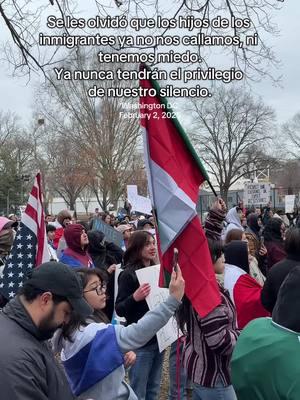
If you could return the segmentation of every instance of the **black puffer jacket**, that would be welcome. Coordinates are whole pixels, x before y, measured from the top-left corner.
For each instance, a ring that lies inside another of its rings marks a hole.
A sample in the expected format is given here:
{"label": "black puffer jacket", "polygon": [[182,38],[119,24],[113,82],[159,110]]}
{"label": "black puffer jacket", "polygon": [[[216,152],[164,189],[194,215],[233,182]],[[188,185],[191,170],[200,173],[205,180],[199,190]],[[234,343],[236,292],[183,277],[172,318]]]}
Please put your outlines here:
{"label": "black puffer jacket", "polygon": [[268,311],[272,312],[275,305],[280,287],[283,282],[287,276],[296,266],[300,266],[300,256],[288,255],[287,257],[276,264],[271,269],[268,274],[261,293],[261,301],[263,305]]}
{"label": "black puffer jacket", "polygon": [[92,258],[95,267],[104,270],[107,274],[107,300],[105,309],[103,310],[106,315],[111,322],[114,310],[114,287],[115,273],[108,274],[107,269],[113,264],[121,264],[123,259],[123,250],[113,243],[109,243],[104,241],[105,236],[102,232],[98,231],[89,231],[88,234],[89,241],[88,250],[89,254]]}
{"label": "black puffer jacket", "polygon": [[1,391],[0,398],[7,400],[11,399],[18,400],[70,400],[74,398],[71,392],[63,371],[57,362],[47,342],[41,340],[38,330],[18,298],[16,297],[7,304],[0,314],[0,385]]}
{"label": "black puffer jacket", "polygon": [[122,249],[113,243],[109,243],[104,240],[104,234],[99,231],[89,231],[88,233],[89,243],[88,248],[88,252],[92,258],[94,263],[95,267],[103,269],[107,269],[110,265],[122,263],[123,255],[124,253]]}

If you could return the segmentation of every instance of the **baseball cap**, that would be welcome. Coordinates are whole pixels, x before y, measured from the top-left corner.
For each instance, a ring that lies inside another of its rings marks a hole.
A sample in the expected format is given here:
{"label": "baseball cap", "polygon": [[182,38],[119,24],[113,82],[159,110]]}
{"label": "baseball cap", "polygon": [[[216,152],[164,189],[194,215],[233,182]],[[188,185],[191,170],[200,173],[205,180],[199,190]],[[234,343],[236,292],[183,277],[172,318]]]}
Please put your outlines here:
{"label": "baseball cap", "polygon": [[65,264],[58,262],[51,261],[43,264],[38,268],[34,269],[30,278],[26,283],[27,284],[36,288],[47,291],[59,296],[65,297],[72,307],[74,311],[84,318],[87,317],[93,313],[93,309],[86,301],[83,296],[83,289],[81,280],[75,271]]}
{"label": "baseball cap", "polygon": [[115,229],[119,232],[123,234],[124,232],[128,230],[132,230],[132,226],[128,224],[124,225],[126,224],[122,224],[117,227]]}
{"label": "baseball cap", "polygon": [[0,217],[0,232],[2,229],[6,229],[17,226],[18,224],[18,222],[17,221],[13,221],[5,217]]}
{"label": "baseball cap", "polygon": [[142,219],[144,220],[139,220],[138,223],[138,228],[142,228],[147,224],[149,224],[153,229],[154,227],[154,226],[152,222],[148,219]]}

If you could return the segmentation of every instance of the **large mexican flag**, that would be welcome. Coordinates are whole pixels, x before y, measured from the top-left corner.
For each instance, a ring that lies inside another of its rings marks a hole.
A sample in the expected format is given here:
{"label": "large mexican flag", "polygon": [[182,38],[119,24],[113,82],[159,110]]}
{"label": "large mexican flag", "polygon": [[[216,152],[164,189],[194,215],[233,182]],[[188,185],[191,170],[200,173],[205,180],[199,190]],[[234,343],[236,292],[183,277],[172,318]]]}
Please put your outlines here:
{"label": "large mexican flag", "polygon": [[[160,284],[163,285],[171,272],[174,246],[179,250],[179,262],[186,284],[186,294],[198,314],[203,317],[215,308],[220,302],[220,296],[214,272],[206,238],[196,211],[196,205],[199,194],[199,187],[208,177],[206,172],[188,138],[165,99],[159,96],[153,97],[147,95],[140,98],[140,104],[141,122],[143,134],[145,159],[150,194],[158,225],[158,241],[161,265]],[[140,86],[144,89],[155,88],[158,92],[159,86],[155,80],[140,80]],[[140,68],[149,68],[144,66]]]}

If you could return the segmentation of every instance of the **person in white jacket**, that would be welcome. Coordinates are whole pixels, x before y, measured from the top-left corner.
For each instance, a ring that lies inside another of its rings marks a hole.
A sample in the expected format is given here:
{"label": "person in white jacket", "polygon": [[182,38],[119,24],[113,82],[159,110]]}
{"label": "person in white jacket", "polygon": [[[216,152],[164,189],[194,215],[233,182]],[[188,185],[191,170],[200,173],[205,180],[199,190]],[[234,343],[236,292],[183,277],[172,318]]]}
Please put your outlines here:
{"label": "person in white jacket", "polygon": [[228,233],[229,232],[233,229],[238,229],[242,231],[244,231],[244,229],[241,222],[243,216],[243,212],[242,209],[237,206],[232,208],[227,212],[226,219],[227,225],[222,235],[222,240],[225,241]]}
{"label": "person in white jacket", "polygon": [[[172,273],[169,289],[170,295],[166,301],[144,315],[139,321],[128,326],[107,324],[102,312],[106,303],[106,288],[101,271],[94,269],[83,269],[78,271],[82,280],[85,300],[94,308],[94,315],[84,320],[77,315],[73,314],[69,323],[65,325],[62,331],[56,335],[54,342],[54,351],[61,350],[61,357],[73,394],[82,400],[88,399],[99,400],[137,400],[137,397],[130,386],[125,381],[124,354],[132,350],[138,349],[147,343],[168,321],[179,305],[184,294],[184,283],[179,266],[178,271]],[[148,290],[147,284],[139,286],[139,291]]]}

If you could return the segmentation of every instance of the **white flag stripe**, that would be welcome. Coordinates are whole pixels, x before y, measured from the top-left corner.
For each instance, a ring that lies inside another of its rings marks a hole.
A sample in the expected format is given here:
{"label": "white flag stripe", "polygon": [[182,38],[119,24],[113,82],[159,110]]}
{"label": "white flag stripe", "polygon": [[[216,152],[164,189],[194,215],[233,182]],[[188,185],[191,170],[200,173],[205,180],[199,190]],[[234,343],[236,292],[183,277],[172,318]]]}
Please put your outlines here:
{"label": "white flag stripe", "polygon": [[234,290],[235,285],[238,280],[238,279],[243,275],[247,273],[240,268],[236,266],[234,266],[230,264],[225,264],[224,283],[224,288],[228,290],[232,301],[234,302],[233,292]]}
{"label": "white flag stripe", "polygon": [[36,221],[33,220],[30,216],[25,213],[23,213],[22,217],[22,221],[36,236],[38,230]]}

